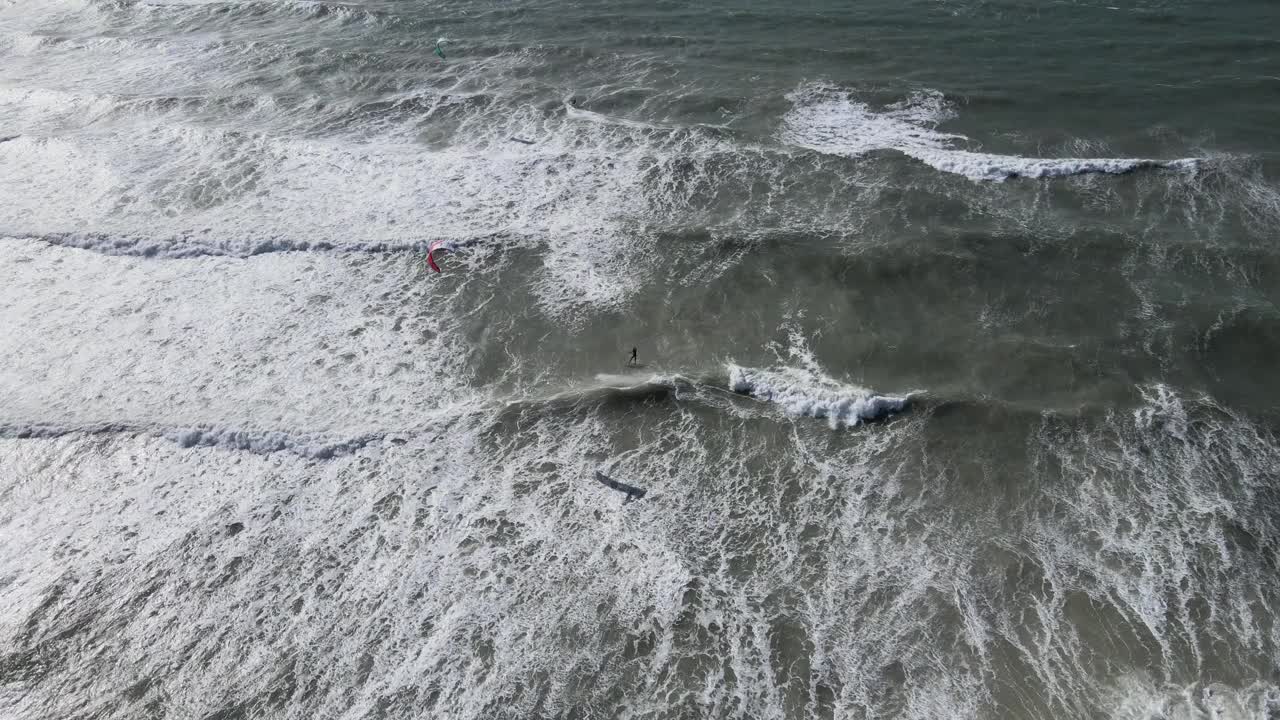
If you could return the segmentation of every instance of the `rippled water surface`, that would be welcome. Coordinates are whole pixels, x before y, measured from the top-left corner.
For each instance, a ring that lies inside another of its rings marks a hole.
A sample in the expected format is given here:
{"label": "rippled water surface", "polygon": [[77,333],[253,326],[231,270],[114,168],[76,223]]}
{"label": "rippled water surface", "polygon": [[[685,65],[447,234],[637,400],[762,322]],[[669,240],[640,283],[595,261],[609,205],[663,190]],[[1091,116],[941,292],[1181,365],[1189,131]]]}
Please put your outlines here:
{"label": "rippled water surface", "polygon": [[[753,2],[0,0],[0,716],[16,718],[522,718],[1274,718],[1280,715],[1280,405],[1274,367],[1280,352],[1280,6],[1259,0]],[[596,473],[648,491],[636,502],[596,481]]]}

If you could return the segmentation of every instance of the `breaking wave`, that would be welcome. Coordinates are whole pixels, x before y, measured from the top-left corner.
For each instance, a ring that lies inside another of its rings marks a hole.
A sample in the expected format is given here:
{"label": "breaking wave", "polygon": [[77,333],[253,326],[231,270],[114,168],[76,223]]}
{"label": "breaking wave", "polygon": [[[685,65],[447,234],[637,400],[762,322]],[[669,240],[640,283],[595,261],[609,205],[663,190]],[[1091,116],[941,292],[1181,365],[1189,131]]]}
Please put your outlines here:
{"label": "breaking wave", "polygon": [[838,382],[805,369],[789,368],[761,370],[729,365],[729,383],[731,391],[781,405],[787,413],[796,416],[826,419],[833,429],[852,426],[881,419],[905,409],[908,403],[908,397],[881,396],[859,387]]}
{"label": "breaking wave", "polygon": [[[670,375],[597,375],[592,382],[577,383],[563,389],[541,391],[519,399],[478,400],[448,408],[433,415],[439,422],[463,415],[481,414],[494,417],[531,412],[539,416],[573,413],[584,407],[614,408],[625,411],[638,404],[690,401],[712,408],[728,409],[721,400],[731,392],[782,405],[790,415],[827,419],[833,429],[878,420],[905,409],[908,398],[881,396],[794,368],[759,370],[729,365],[727,378],[718,372],[700,376]],[[300,432],[255,428],[237,428],[219,423],[167,426],[122,421],[77,423],[21,422],[0,423],[0,439],[48,439],[74,436],[145,435],[169,440],[182,448],[215,448],[250,452],[256,454],[287,453],[308,459],[327,460],[355,453],[367,447],[385,444],[402,445],[433,434],[432,425],[395,431],[381,430],[353,434]]]}
{"label": "breaking wave", "polygon": [[1124,174],[1143,169],[1165,169],[1183,171],[1196,171],[1200,162],[1196,159],[1183,159],[1168,161],[1145,159],[1104,158],[1098,159],[1064,158],[1032,158],[963,151],[898,148],[905,154],[942,171],[962,175],[974,180],[1000,181],[1018,178],[1042,179],[1087,174]]}
{"label": "breaking wave", "polygon": [[940,132],[936,126],[953,116],[953,111],[939,92],[922,92],[878,110],[855,98],[850,92],[826,85],[807,85],[787,95],[793,106],[784,118],[781,136],[784,142],[824,153],[849,157],[859,157],[875,151],[896,151],[941,171],[960,175],[976,181],[1002,181],[1015,178],[1051,178],[1094,173],[1121,174],[1149,168],[1191,171],[1197,169],[1197,159],[1158,160],[1154,159],[1099,158],[1036,158],[975,152],[954,148],[956,144],[970,141],[965,136]]}

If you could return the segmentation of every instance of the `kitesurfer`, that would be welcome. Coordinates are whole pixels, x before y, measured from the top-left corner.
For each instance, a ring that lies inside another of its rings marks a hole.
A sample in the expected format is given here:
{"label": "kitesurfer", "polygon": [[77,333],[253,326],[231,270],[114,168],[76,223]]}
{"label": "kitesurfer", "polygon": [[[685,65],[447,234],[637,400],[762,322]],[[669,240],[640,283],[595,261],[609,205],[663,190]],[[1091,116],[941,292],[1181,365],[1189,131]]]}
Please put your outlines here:
{"label": "kitesurfer", "polygon": [[429,266],[434,272],[438,273],[442,272],[436,263],[433,256],[435,252],[443,246],[446,250],[449,246],[445,241],[437,240],[430,244],[427,256],[427,262]]}
{"label": "kitesurfer", "polygon": [[635,366],[638,362],[638,352],[636,347],[633,347],[630,357],[628,361],[628,366]]}

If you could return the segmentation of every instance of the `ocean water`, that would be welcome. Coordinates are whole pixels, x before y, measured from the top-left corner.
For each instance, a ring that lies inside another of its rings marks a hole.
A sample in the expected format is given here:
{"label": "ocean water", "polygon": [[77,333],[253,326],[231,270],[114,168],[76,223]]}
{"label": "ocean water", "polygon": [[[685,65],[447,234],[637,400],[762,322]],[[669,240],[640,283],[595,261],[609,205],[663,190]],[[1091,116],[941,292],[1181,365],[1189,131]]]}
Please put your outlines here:
{"label": "ocean water", "polygon": [[[1272,0],[868,0],[799,2],[143,0],[0,0],[0,716],[14,720],[340,718],[976,718],[1280,718],[1280,9]],[[648,492],[636,502],[596,481],[597,471]],[[425,249],[439,240],[441,274],[426,268]]]}

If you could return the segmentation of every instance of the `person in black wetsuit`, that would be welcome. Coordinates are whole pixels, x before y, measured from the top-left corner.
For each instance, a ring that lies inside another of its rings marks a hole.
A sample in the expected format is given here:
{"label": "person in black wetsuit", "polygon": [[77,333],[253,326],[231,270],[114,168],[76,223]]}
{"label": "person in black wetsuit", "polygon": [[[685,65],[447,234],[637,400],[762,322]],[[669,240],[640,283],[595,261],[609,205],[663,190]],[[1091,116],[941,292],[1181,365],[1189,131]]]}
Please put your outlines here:
{"label": "person in black wetsuit", "polygon": [[630,357],[628,361],[628,366],[633,366],[638,364],[638,359],[637,348],[633,347]]}

